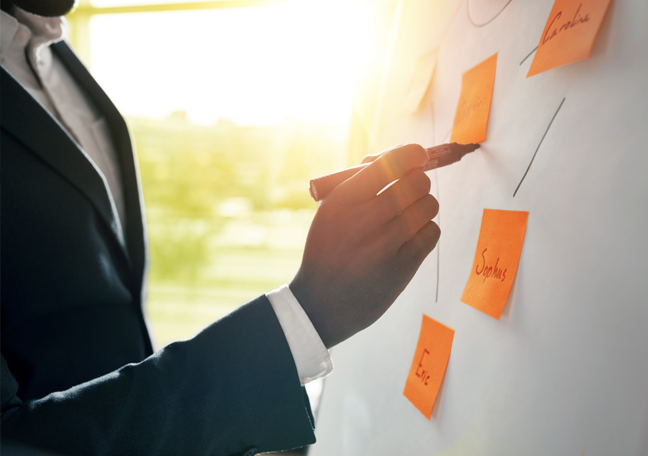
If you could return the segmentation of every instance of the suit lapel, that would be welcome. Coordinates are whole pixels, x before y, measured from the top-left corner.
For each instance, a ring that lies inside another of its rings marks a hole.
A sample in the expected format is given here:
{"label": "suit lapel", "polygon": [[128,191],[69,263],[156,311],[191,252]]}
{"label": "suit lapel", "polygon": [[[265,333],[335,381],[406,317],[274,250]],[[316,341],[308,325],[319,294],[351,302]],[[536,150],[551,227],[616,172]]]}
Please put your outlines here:
{"label": "suit lapel", "polygon": [[126,209],[126,239],[134,273],[136,277],[136,287],[141,287],[145,269],[147,264],[146,251],[146,240],[144,227],[142,195],[140,189],[139,175],[132,147],[132,142],[126,125],[123,118],[112,102],[71,49],[64,41],[50,46],[78,83],[90,97],[106,119],[117,151],[120,165]]}
{"label": "suit lapel", "polygon": [[2,67],[1,76],[2,95],[1,99],[3,116],[1,126],[31,150],[77,188],[89,199],[108,226],[120,245],[123,252],[127,257],[124,234],[115,216],[116,210],[108,192],[107,184],[103,176],[61,124],[37,101],[30,95],[24,87]]}
{"label": "suit lapel", "polygon": [[[50,46],[76,81],[85,91],[105,117],[119,157],[127,220],[125,234],[116,217],[117,212],[109,192],[108,186],[102,174],[87,157],[81,148],[60,123],[47,112],[4,68],[0,68],[2,94],[1,98],[2,127],[24,144],[82,192],[93,204],[114,235],[132,269],[130,288],[139,310],[138,314],[144,335],[149,334],[143,308],[145,290],[144,279],[147,266],[146,236],[144,227],[143,202],[138,174],[130,136],[126,124],[116,108],[66,43],[60,42]],[[153,354],[151,342],[148,337],[143,337],[147,355]]]}

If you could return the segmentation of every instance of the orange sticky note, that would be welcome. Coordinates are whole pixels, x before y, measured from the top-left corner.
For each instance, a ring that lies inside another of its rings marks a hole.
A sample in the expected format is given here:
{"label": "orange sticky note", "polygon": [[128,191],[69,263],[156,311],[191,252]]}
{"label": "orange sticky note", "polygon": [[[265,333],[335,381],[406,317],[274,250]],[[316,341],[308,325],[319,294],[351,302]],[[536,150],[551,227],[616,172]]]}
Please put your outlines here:
{"label": "orange sticky note", "polygon": [[456,142],[460,144],[479,143],[485,141],[495,77],[497,58],[497,52],[495,54],[464,73],[462,79],[461,91],[455,115],[451,138],[451,142]]}
{"label": "orange sticky note", "polygon": [[528,212],[524,211],[516,211],[484,209],[482,221],[473,264],[461,301],[495,318],[499,319],[508,298],[517,269],[527,226]]}
{"label": "orange sticky note", "polygon": [[612,0],[555,0],[541,37],[539,44],[527,76],[528,77],[562,65],[590,57],[595,41],[611,1]]}
{"label": "orange sticky note", "polygon": [[423,319],[416,349],[403,393],[406,398],[425,416],[430,419],[434,403],[444,375],[450,355],[454,336],[454,330],[423,314]]}

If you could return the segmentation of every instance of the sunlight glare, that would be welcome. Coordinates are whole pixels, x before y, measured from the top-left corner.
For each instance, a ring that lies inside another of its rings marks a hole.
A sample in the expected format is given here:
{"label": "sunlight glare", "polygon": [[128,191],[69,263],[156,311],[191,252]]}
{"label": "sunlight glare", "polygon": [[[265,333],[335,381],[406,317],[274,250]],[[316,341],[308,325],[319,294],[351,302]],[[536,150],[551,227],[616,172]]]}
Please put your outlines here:
{"label": "sunlight glare", "polygon": [[287,118],[324,121],[340,124],[349,123],[353,85],[369,49],[370,24],[361,1],[340,1],[325,2],[303,1],[278,6],[175,12],[100,15],[93,17],[91,24],[92,71],[123,113],[129,116],[162,118],[174,111],[185,111],[192,123],[209,124],[220,118],[228,118],[242,125],[273,125]]}

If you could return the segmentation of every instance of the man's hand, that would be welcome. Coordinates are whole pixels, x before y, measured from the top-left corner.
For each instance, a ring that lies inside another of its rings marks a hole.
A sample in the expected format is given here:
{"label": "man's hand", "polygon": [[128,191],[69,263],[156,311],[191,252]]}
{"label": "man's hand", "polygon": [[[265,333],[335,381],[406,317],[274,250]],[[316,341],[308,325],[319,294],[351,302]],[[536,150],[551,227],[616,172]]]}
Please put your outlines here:
{"label": "man's hand", "polygon": [[[438,202],[430,193],[430,180],[419,168],[427,162],[427,153],[420,145],[410,144],[395,147],[377,156],[368,156],[365,161],[372,161],[370,165],[337,187],[321,202],[309,232],[302,264],[290,287],[293,293],[304,309],[327,348],[334,346],[374,323],[391,305],[407,285],[424,259],[435,247],[440,235],[440,228],[431,220],[438,212]],[[400,180],[378,195],[381,190],[396,179]]]}

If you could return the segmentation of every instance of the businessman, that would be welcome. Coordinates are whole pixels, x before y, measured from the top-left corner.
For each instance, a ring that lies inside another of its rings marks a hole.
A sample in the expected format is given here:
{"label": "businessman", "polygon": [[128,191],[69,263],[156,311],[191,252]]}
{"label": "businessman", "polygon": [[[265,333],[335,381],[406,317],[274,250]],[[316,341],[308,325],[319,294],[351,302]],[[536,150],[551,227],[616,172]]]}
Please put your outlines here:
{"label": "businessman", "polygon": [[108,454],[177,455],[248,455],[303,446],[314,442],[314,423],[303,385],[332,371],[328,349],[372,324],[389,308],[437,242],[441,231],[432,220],[439,208],[430,191],[430,180],[418,169],[426,160],[426,152],[418,145],[398,146],[374,158],[368,167],[335,189],[320,205],[309,232],[302,264],[291,283],[254,299],[208,327],[191,340],[174,343],[153,354],[143,309],[147,258],[141,192],[129,135],[123,118],[64,41],[65,22],[62,16],[74,6],[74,0],[2,0],[0,57],[1,67],[1,321],[1,427],[3,451],[33,450],[70,455]]}

